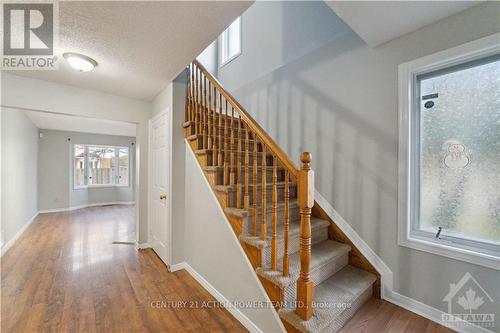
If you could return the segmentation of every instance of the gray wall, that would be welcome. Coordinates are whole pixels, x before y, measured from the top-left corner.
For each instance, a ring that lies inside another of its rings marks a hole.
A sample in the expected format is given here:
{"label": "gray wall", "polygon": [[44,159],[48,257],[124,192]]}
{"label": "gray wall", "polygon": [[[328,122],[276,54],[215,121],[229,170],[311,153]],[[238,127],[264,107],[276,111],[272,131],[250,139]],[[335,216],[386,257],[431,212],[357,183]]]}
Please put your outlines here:
{"label": "gray wall", "polygon": [[1,108],[1,152],[2,156],[1,173],[2,180],[1,187],[1,212],[2,246],[13,238],[38,212],[38,193],[37,189],[38,183],[37,167],[38,159],[38,129],[23,112],[15,109]]}
{"label": "gray wall", "polygon": [[218,72],[218,41],[216,40],[210,44],[196,59],[211,73],[216,76]]}
{"label": "gray wall", "polygon": [[[39,161],[38,174],[39,184],[38,188],[39,198],[39,211],[61,209],[91,204],[117,202],[134,202],[135,184],[135,138],[131,137],[105,135],[51,130],[40,130],[44,137],[39,140]],[[93,144],[123,146],[130,147],[130,161],[131,165],[129,187],[112,187],[94,188],[74,189],[70,164],[71,144]]]}
{"label": "gray wall", "polygon": [[398,64],[468,42],[500,31],[500,3],[485,3],[373,49],[369,47],[322,2],[256,2],[242,16],[242,55],[217,71],[220,80],[297,163],[301,151],[312,151],[317,189],[393,271],[395,291],[446,312],[446,304],[442,300],[449,290],[449,284],[457,281],[469,271],[490,293],[496,302],[500,301],[499,272],[488,268],[398,246],[397,242],[398,132],[398,104],[397,73]]}

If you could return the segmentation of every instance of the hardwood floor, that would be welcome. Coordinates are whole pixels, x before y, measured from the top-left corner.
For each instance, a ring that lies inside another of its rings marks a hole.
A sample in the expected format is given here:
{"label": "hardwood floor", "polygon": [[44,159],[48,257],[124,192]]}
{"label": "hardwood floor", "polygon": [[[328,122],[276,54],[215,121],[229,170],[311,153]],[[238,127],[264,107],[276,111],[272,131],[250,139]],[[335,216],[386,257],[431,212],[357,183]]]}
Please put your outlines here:
{"label": "hardwood floor", "polygon": [[[227,332],[246,332],[245,328],[223,308],[189,308],[191,304],[215,301],[213,297],[184,270],[169,274],[165,266],[152,250],[136,251],[133,245],[112,244],[113,241],[130,241],[135,239],[135,214],[133,206],[109,206],[83,209],[71,212],[44,214],[39,216],[10,250],[1,258],[1,332]],[[372,299],[347,324],[341,332],[365,333],[393,332],[402,333],[446,333],[451,331],[388,302]],[[185,307],[174,306],[180,302],[187,302]]]}
{"label": "hardwood floor", "polygon": [[113,241],[134,241],[135,215],[133,206],[109,206],[83,209],[71,212],[44,214],[39,216],[10,250],[1,259],[1,332],[246,332],[245,328],[223,308],[192,308],[168,307],[169,302],[188,302],[187,306],[195,302],[214,301],[211,295],[184,270],[169,274],[165,266],[152,250],[136,251],[133,245],[112,244]]}
{"label": "hardwood floor", "polygon": [[372,298],[362,307],[358,311],[355,315],[344,327],[340,333],[450,333],[454,331],[433,322],[427,319],[391,303],[383,300]]}

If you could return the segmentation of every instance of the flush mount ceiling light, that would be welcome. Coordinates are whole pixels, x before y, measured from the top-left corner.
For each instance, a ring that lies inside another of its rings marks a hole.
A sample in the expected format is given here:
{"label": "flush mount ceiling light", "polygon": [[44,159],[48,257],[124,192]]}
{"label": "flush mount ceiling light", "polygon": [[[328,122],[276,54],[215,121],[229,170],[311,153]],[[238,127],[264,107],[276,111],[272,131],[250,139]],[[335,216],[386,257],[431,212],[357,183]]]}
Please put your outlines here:
{"label": "flush mount ceiling light", "polygon": [[87,56],[81,54],[75,53],[64,53],[63,56],[73,68],[79,71],[86,72],[88,72],[94,69],[98,64],[95,60]]}

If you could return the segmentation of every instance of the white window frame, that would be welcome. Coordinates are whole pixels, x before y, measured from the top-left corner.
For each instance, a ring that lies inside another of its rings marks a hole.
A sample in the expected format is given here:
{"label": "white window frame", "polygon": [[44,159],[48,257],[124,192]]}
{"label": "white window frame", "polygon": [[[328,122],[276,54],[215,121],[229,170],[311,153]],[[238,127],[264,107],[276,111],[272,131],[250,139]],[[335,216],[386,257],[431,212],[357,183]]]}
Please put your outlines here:
{"label": "white window frame", "polygon": [[418,205],[418,195],[414,195],[418,189],[418,167],[419,153],[415,148],[415,140],[421,138],[418,125],[420,116],[418,110],[420,103],[418,96],[417,76],[494,55],[500,53],[500,32],[462,45],[399,65],[399,110],[398,189],[398,245],[435,254],[495,269],[500,271],[500,252],[496,251],[499,247],[487,245],[481,242],[475,242],[443,235],[438,239],[432,234],[413,229],[412,226],[416,225]]}
{"label": "white window frame", "polygon": [[[130,154],[131,150],[130,147],[124,146],[107,145],[93,144],[88,144],[76,143],[71,145],[71,161],[70,161],[73,189],[77,190],[80,189],[95,188],[118,187],[130,187],[131,174],[131,158]],[[88,184],[89,180],[88,175],[90,163],[88,157],[88,151],[89,147],[100,147],[113,148],[115,151],[115,163],[118,167],[115,168],[114,175],[114,183],[110,184]],[[75,175],[74,177],[75,169],[74,160],[75,146],[84,146],[85,156],[84,161],[85,169],[85,173],[84,177],[85,181],[85,185],[76,185],[75,182]],[[128,165],[128,180],[127,184],[117,184],[116,182],[119,177],[119,149],[127,149],[129,154]]]}
{"label": "white window frame", "polygon": [[235,59],[242,54],[242,16],[241,16],[234,20],[239,20],[239,24],[240,28],[239,30],[240,34],[239,39],[239,51],[232,56],[225,59],[225,52],[228,48],[228,33],[229,27],[219,36],[218,43],[218,52],[219,68],[223,67]]}

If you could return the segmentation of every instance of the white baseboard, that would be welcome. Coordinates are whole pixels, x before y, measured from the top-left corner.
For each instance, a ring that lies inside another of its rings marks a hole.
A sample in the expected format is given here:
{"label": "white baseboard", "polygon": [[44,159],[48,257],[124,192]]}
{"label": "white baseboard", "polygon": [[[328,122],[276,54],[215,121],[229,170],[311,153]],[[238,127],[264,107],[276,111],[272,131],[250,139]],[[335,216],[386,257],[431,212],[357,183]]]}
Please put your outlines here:
{"label": "white baseboard", "polygon": [[2,246],[1,251],[0,257],[4,255],[13,244],[15,243],[31,224],[39,214],[39,212],[37,212],[33,217],[29,219],[17,233],[7,242]]}
{"label": "white baseboard", "polygon": [[52,209],[44,210],[40,210],[39,212],[40,214],[47,213],[49,213],[71,211],[84,208],[101,206],[114,205],[134,205],[135,201],[130,202],[128,201],[121,201],[117,202],[114,202],[98,203],[82,205],[63,208]]}
{"label": "white baseboard", "polygon": [[343,218],[323,196],[319,192],[315,191],[315,199],[317,202],[325,212],[340,229],[351,241],[362,254],[373,266],[381,275],[381,296],[385,298],[385,292],[392,292],[393,288],[393,272],[359,235]]}
{"label": "white baseboard", "polygon": [[146,249],[153,247],[147,242],[141,243],[136,242],[136,244],[135,245],[137,250]]}
{"label": "white baseboard", "polygon": [[185,262],[181,262],[176,264],[170,265],[170,270],[171,272],[175,272],[184,269],[188,270],[187,269],[188,264]]}
{"label": "white baseboard", "polygon": [[384,298],[388,301],[428,319],[453,330],[462,333],[493,333],[493,332],[457,318],[452,322],[442,322],[442,315],[447,313],[413,299],[393,291],[387,292],[386,293]]}
{"label": "white baseboard", "polygon": [[[230,304],[232,303],[228,300],[214,287],[202,276],[193,268],[186,262],[175,264],[170,266],[171,272],[174,272],[182,269],[186,269],[195,280],[199,283],[219,302],[224,305]],[[238,309],[232,306],[228,306],[230,307],[225,307],[246,329],[253,333],[263,333],[255,324]]]}

